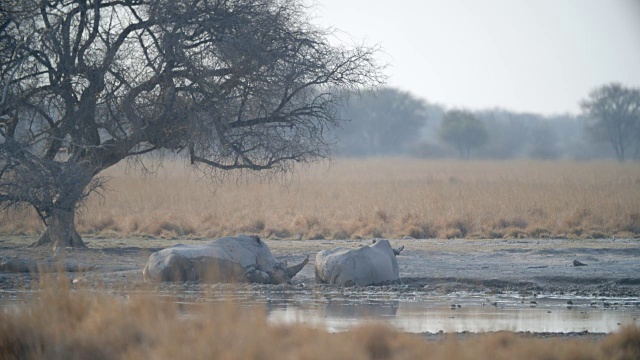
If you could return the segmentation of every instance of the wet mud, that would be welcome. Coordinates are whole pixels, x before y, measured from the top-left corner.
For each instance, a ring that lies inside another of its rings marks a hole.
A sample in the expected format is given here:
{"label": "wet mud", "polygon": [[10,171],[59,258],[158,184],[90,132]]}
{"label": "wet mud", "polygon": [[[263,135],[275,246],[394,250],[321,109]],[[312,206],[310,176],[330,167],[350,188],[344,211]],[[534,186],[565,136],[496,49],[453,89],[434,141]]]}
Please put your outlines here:
{"label": "wet mud", "polygon": [[[182,304],[187,314],[189,309],[200,304],[232,300],[246,306],[263,305],[274,322],[301,321],[324,326],[333,331],[342,331],[360,321],[371,319],[385,321],[405,331],[421,333],[428,339],[438,339],[445,333],[489,332],[504,330],[515,331],[525,336],[547,337],[562,336],[598,336],[627,324],[638,324],[636,319],[640,318],[640,239],[606,239],[584,240],[549,239],[489,240],[429,240],[409,239],[392,240],[392,246],[404,245],[405,249],[398,258],[401,280],[395,285],[341,288],[335,286],[314,284],[315,255],[318,251],[335,247],[359,247],[371,240],[266,240],[277,259],[294,263],[309,255],[310,262],[289,285],[171,283],[151,284],[143,282],[142,271],[151,252],[179,243],[201,243],[210,239],[122,239],[88,238],[89,249],[69,250],[64,255],[61,270],[72,286],[98,289],[125,296],[137,293],[150,293]],[[7,307],[14,301],[37,295],[40,280],[51,273],[13,272],[0,266],[0,303]],[[0,238],[0,262],[18,259],[29,264],[43,262],[50,258],[50,250],[25,248],[33,239],[17,237]],[[75,264],[81,264],[87,271],[73,271]],[[585,266],[574,266],[576,260]],[[558,324],[545,327],[538,324]],[[495,328],[490,324],[503,324]]]}

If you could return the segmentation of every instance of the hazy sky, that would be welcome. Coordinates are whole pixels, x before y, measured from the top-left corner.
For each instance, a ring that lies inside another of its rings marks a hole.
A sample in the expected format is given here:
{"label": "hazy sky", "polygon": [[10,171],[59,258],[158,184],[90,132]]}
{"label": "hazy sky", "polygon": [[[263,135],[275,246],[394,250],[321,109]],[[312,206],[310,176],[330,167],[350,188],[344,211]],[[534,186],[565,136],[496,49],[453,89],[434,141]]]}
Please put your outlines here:
{"label": "hazy sky", "polygon": [[386,53],[380,59],[388,64],[389,85],[410,91],[416,96],[451,107],[466,107],[472,109],[500,107],[515,111],[547,114],[579,112],[578,102],[594,87],[614,81],[640,88],[640,0],[384,0],[315,0],[316,22],[324,26],[333,26],[349,34],[352,41],[381,45]]}

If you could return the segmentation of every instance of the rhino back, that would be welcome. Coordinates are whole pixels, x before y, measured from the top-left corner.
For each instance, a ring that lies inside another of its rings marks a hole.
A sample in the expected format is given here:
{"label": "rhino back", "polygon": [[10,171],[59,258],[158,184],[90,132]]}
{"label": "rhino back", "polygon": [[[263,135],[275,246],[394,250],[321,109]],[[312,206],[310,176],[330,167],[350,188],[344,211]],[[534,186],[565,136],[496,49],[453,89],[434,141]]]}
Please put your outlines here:
{"label": "rhino back", "polygon": [[245,278],[247,271],[257,272],[264,277],[263,271],[270,271],[274,266],[276,261],[266,244],[256,237],[252,236],[239,236],[235,237],[225,237],[204,245],[185,245],[179,244],[159,251],[151,255],[143,272],[145,279],[159,281],[185,281],[198,280],[208,282],[233,282],[250,280]]}
{"label": "rhino back", "polygon": [[255,236],[242,235],[235,237],[223,237],[210,244],[218,249],[220,253],[230,260],[236,261],[246,267],[253,266],[265,271],[273,269],[277,261],[271,252],[267,244]]}
{"label": "rhino back", "polygon": [[337,265],[341,258],[341,255],[351,250],[350,249],[342,248],[337,248],[330,250],[325,250],[321,251],[316,254],[316,262],[315,267],[316,279],[323,283],[335,284],[331,281],[332,277],[332,273],[335,271],[339,271]]}
{"label": "rhino back", "polygon": [[215,282],[234,282],[243,281],[242,277],[245,271],[245,267],[241,264],[225,256],[215,256],[220,254],[215,251],[197,251],[197,249],[190,249],[180,248],[181,251],[175,251],[176,249],[169,248],[155,253],[150,256],[147,266],[144,272],[145,279],[149,279],[157,281],[192,281]]}
{"label": "rhino back", "polygon": [[347,249],[341,248],[319,252],[316,257],[316,270],[317,274],[322,281],[328,283],[341,286],[353,286],[351,285],[363,286],[383,283],[398,280],[399,278],[399,271],[396,259],[392,251],[390,255],[385,249],[373,246],[364,246],[357,249]]}

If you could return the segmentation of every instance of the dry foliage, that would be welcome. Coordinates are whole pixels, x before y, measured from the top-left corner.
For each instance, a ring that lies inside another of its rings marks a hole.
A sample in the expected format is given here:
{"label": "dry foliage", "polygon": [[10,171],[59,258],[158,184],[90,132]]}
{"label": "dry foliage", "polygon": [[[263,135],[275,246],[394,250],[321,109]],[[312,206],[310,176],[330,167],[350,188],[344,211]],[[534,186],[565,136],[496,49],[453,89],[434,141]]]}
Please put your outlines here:
{"label": "dry foliage", "polygon": [[426,341],[418,336],[398,332],[386,326],[373,324],[363,325],[345,333],[335,334],[302,325],[274,325],[267,322],[263,308],[250,308],[237,306],[230,303],[204,305],[188,314],[184,313],[175,302],[163,301],[148,295],[123,298],[97,291],[71,290],[67,280],[61,279],[49,283],[36,299],[15,309],[6,309],[0,313],[0,359],[28,359],[32,358],[61,359],[211,359],[499,359],[636,359],[640,357],[640,328],[628,327],[599,341],[584,339],[526,339],[511,333],[498,333],[473,336],[460,340],[453,336],[438,342]]}
{"label": "dry foliage", "polygon": [[[284,181],[267,182],[251,177],[219,184],[200,179],[178,161],[166,161],[155,176],[143,176],[120,165],[107,171],[109,193],[91,199],[78,218],[78,230],[85,235],[115,236],[216,237],[246,233],[258,234],[263,237],[300,239],[385,237],[396,238],[407,236],[418,238],[491,238],[550,237],[583,238],[640,236],[640,163],[593,162],[481,161],[477,162],[380,158],[376,159],[342,159],[305,168]],[[0,214],[0,233],[9,235],[38,233],[43,229],[34,215],[16,214]]]}

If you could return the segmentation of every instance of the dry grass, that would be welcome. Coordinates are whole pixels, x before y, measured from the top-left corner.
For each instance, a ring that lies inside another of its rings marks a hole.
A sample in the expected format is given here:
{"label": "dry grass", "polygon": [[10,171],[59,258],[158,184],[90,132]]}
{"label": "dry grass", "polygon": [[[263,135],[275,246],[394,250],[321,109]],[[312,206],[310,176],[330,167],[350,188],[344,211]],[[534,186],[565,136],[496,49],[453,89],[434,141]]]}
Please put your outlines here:
{"label": "dry grass", "polygon": [[426,341],[415,335],[400,333],[382,325],[368,324],[340,334],[330,334],[322,330],[300,325],[275,325],[268,323],[263,308],[236,307],[232,303],[204,306],[187,318],[174,302],[162,301],[150,296],[132,296],[127,299],[100,292],[70,289],[68,281],[63,279],[49,283],[36,299],[14,310],[0,311],[0,359],[178,359],[372,359],[636,359],[640,357],[640,329],[631,327],[598,341],[593,340],[527,339],[508,333],[473,336],[460,341],[453,336],[441,342]]}
{"label": "dry grass", "polygon": [[[590,162],[482,161],[478,162],[393,159],[343,159],[302,169],[283,186],[282,182],[266,183],[252,178],[216,186],[189,173],[181,163],[168,161],[156,176],[125,175],[125,166],[114,167],[106,174],[111,178],[106,196],[92,198],[78,218],[79,231],[86,235],[116,236],[215,237],[240,233],[254,233],[265,237],[315,239],[324,238],[411,237],[420,238],[499,238],[540,237],[595,238],[612,236],[640,237],[640,163],[620,164],[612,162]],[[42,228],[35,216],[0,214],[0,234],[37,234]]]}

